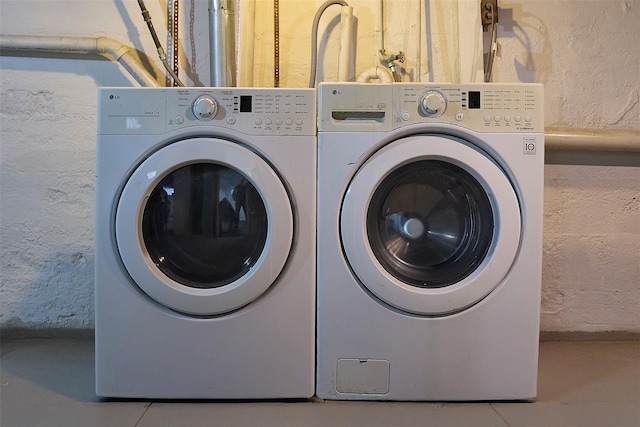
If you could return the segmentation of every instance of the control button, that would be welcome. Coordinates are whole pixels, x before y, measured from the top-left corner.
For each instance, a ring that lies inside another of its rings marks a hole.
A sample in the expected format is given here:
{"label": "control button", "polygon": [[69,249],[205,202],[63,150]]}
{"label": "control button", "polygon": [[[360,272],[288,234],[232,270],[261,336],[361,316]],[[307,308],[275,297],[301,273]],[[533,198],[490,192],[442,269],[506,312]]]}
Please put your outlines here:
{"label": "control button", "polygon": [[289,118],[288,117],[285,121],[286,126],[287,125],[291,125],[293,124],[293,120]]}
{"label": "control button", "polygon": [[520,115],[516,115],[514,118],[516,122],[520,122],[521,121],[521,117]]}
{"label": "control button", "polygon": [[424,109],[427,113],[431,114],[435,114],[441,109],[443,105],[442,98],[436,94],[432,93],[424,97],[422,103]]}
{"label": "control button", "polygon": [[506,122],[510,122],[511,120],[511,116],[508,115],[504,116],[505,123]]}
{"label": "control button", "polygon": [[281,118],[277,118],[275,121],[276,125],[282,125],[283,122]]}
{"label": "control button", "polygon": [[531,122],[531,117],[530,115],[526,115],[524,118],[526,122]]}
{"label": "control button", "polygon": [[175,117],[175,123],[178,124],[182,124],[184,122],[184,118],[181,116],[179,115]]}
{"label": "control button", "polygon": [[410,114],[407,112],[403,112],[401,116],[401,118],[403,121],[407,121],[410,120]]}
{"label": "control button", "polygon": [[261,125],[263,123],[262,119],[258,118],[256,118],[254,123],[256,124],[254,125]]}
{"label": "control button", "polygon": [[265,120],[265,124],[267,125],[271,125],[272,123],[272,119],[268,118],[266,119]]}
{"label": "control button", "polygon": [[462,121],[464,118],[464,114],[462,112],[458,112],[455,117],[456,120],[458,121]]}
{"label": "control button", "polygon": [[494,117],[494,121],[497,122],[499,122],[501,120],[501,116],[499,115],[495,115]]}
{"label": "control button", "polygon": [[236,118],[232,116],[231,116],[227,118],[226,122],[231,125],[235,124],[236,122]]}
{"label": "control button", "polygon": [[210,120],[214,118],[217,112],[218,108],[218,104],[211,96],[207,95],[202,95],[195,100],[192,105],[192,110],[195,116],[199,120]]}
{"label": "control button", "polygon": [[424,93],[421,98],[419,104],[418,109],[420,113],[424,116],[429,117],[437,117],[443,114],[446,109],[447,102],[445,96],[437,90],[431,90]]}
{"label": "control button", "polygon": [[490,117],[489,115],[485,115],[484,117],[484,121],[487,122],[489,122],[491,118]]}
{"label": "control button", "polygon": [[296,125],[300,126],[301,125],[303,124],[303,120],[298,118],[298,119],[295,120]]}

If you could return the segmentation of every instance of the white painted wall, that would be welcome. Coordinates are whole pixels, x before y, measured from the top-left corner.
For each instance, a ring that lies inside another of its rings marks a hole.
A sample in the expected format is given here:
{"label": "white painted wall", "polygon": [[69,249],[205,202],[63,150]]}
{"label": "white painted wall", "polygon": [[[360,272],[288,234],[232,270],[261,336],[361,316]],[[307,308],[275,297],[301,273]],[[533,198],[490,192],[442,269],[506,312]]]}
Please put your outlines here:
{"label": "white painted wall", "polygon": [[[0,328],[89,328],[93,326],[93,239],[96,96],[99,86],[136,86],[119,65],[89,56],[81,60],[0,56]],[[550,154],[546,174],[542,325],[543,331],[640,331],[640,158],[636,155]],[[495,63],[494,82],[541,82],[545,84],[547,126],[629,129],[640,130],[639,84],[640,66],[640,1],[587,0],[582,1],[500,0],[500,54]],[[405,51],[404,81],[465,81],[460,70],[473,70],[468,51],[477,42],[460,36],[470,5],[447,0],[385,0],[385,46],[388,52]],[[136,1],[0,0],[0,32],[10,34],[108,36],[148,54],[140,56],[161,69]],[[321,0],[281,0],[281,87],[307,87],[309,77],[310,25]],[[207,0],[181,0],[181,76],[188,85],[208,84]],[[273,86],[273,24],[270,0],[256,0],[254,65],[252,76],[255,86]],[[378,0],[350,0],[357,19],[353,77],[375,64]],[[319,80],[335,80],[336,73],[340,7],[332,6],[321,20]],[[166,49],[166,1],[145,1]]]}

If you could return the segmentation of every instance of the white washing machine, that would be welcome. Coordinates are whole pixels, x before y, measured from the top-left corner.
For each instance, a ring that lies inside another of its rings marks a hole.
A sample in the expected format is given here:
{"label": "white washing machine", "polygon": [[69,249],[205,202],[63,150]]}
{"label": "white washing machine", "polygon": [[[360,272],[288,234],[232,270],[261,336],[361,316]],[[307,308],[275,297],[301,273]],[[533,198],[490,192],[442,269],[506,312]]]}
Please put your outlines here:
{"label": "white washing machine", "polygon": [[214,88],[101,88],[99,95],[97,151],[97,177],[95,297],[96,388],[98,396],[130,398],[191,398],[224,399],[307,398],[314,394],[315,334],[316,103],[314,90]]}
{"label": "white washing machine", "polygon": [[322,84],[319,88],[318,166],[318,239],[317,396],[327,399],[416,400],[481,400],[530,399],[536,395],[541,277],[543,198],[543,87],[535,84]]}

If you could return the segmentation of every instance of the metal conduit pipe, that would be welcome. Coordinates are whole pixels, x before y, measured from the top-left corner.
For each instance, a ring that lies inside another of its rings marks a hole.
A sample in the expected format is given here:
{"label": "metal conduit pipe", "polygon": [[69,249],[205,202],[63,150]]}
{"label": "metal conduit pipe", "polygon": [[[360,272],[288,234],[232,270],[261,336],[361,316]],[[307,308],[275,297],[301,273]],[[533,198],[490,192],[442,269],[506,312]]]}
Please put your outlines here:
{"label": "metal conduit pipe", "polygon": [[624,130],[572,129],[554,128],[545,128],[545,150],[592,152],[615,152],[640,153],[640,131]]}
{"label": "metal conduit pipe", "polygon": [[110,57],[124,67],[141,86],[150,87],[159,87],[158,83],[150,73],[145,69],[132,52],[132,49],[115,40],[104,37],[76,37],[54,36],[37,36],[27,35],[23,36],[9,35],[0,35],[0,51],[12,51],[49,52],[84,53],[99,53]]}
{"label": "metal conduit pipe", "polygon": [[210,86],[215,87],[236,87],[235,17],[235,9],[234,4],[235,0],[210,0],[209,7],[209,20],[210,26],[209,30],[210,46],[210,73],[211,77]]}

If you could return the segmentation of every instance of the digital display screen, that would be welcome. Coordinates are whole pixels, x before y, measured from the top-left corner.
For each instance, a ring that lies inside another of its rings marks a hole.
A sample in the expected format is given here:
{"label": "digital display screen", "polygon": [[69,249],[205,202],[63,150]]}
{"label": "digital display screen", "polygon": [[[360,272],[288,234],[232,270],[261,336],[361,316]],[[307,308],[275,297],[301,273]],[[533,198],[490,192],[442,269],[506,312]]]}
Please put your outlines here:
{"label": "digital display screen", "polygon": [[480,96],[480,92],[478,91],[469,91],[469,101],[468,105],[469,109],[480,109],[481,107]]}
{"label": "digital display screen", "polygon": [[251,112],[252,110],[252,97],[250,96],[240,96],[240,112]]}

